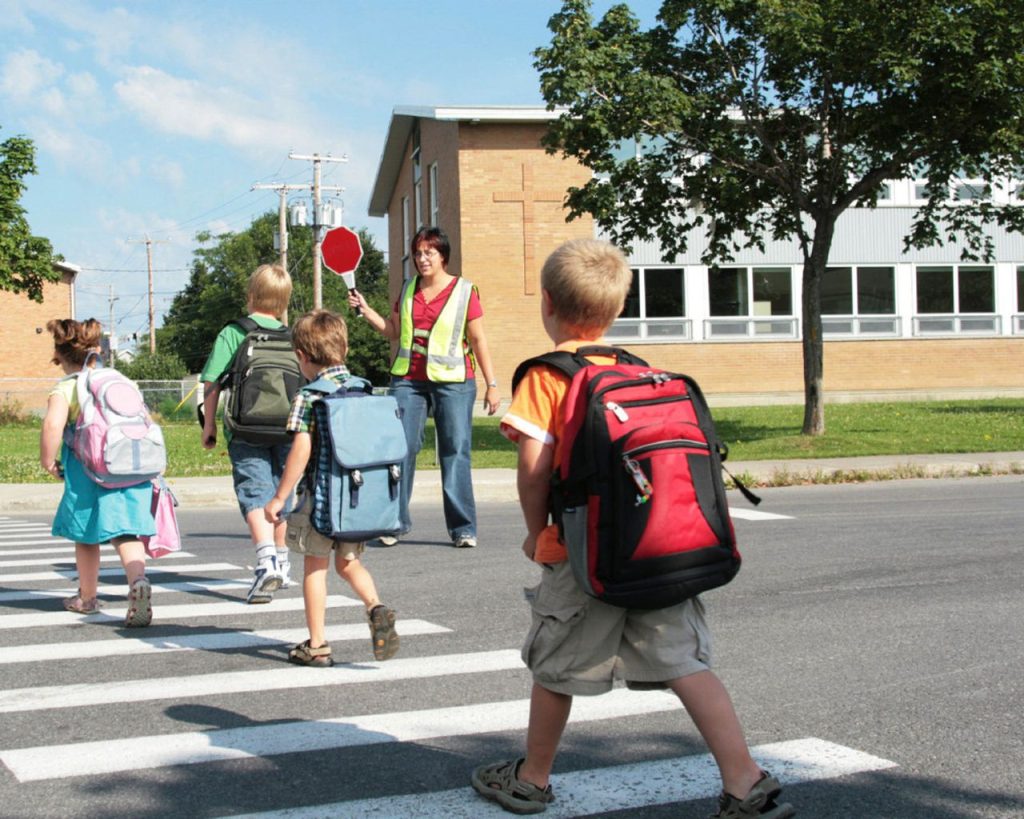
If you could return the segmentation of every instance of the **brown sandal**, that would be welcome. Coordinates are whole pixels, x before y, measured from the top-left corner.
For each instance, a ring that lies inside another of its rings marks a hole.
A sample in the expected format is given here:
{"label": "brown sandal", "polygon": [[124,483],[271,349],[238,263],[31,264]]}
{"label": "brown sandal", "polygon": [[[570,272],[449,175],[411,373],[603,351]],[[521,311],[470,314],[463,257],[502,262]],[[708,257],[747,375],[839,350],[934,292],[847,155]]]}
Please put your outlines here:
{"label": "brown sandal", "polygon": [[83,599],[79,590],[75,596],[63,599],[63,606],[66,611],[88,615],[98,612],[103,608],[103,604],[95,597],[87,600]]}
{"label": "brown sandal", "polygon": [[326,642],[321,646],[315,648],[310,646],[310,640],[306,640],[289,651],[289,661],[297,664],[316,667],[329,667],[333,665],[330,646]]}

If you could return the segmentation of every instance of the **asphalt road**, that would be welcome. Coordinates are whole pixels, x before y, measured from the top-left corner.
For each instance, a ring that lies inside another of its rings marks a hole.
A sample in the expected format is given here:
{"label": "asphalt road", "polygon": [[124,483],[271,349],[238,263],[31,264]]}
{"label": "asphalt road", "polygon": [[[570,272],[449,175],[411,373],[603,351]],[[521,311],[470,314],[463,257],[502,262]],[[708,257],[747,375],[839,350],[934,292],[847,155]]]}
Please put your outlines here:
{"label": "asphalt road", "polygon": [[[251,553],[234,511],[181,510],[188,556],[152,563],[156,618],[150,630],[126,632],[116,619],[81,618],[61,611],[58,593],[70,590],[70,547],[48,538],[45,515],[8,513],[0,522],[0,817],[209,817],[256,814],[278,817],[482,817],[500,815],[467,787],[472,766],[520,753],[530,681],[517,656],[529,620],[521,589],[533,583],[534,570],[518,553],[521,528],[515,503],[482,506],[480,547],[470,551],[448,547],[438,510],[416,509],[417,539],[390,549],[370,549],[366,561],[386,601],[398,609],[403,648],[394,660],[374,664],[361,611],[337,577],[331,579],[334,669],[302,669],[286,663],[286,647],[304,637],[300,590],[293,586],[268,606],[242,605]],[[715,640],[716,670],[729,687],[757,757],[786,782],[786,796],[804,817],[1024,817],[1024,742],[1018,720],[1024,708],[1024,482],[1020,476],[768,489],[755,516],[738,497],[736,525],[746,563],[734,583],[705,596]],[[556,768],[556,801],[546,816],[701,817],[714,810],[715,777],[701,741],[682,709],[660,694],[616,693],[578,700]],[[122,614],[121,576],[107,575],[108,611]]]}

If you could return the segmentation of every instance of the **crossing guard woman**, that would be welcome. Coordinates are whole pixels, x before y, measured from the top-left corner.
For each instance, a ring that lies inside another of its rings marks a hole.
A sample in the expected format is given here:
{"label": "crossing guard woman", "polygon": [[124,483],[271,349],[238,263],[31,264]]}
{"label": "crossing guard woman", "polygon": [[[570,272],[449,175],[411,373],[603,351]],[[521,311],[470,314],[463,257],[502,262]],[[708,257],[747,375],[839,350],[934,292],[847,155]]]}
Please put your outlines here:
{"label": "crossing guard woman", "polygon": [[[437,227],[421,228],[412,239],[411,250],[418,275],[407,280],[387,320],[371,308],[361,294],[351,289],[348,296],[350,306],[358,309],[374,329],[399,345],[390,371],[392,391],[402,409],[409,454],[401,476],[401,535],[412,529],[409,505],[414,478],[416,457],[421,447],[428,411],[433,413],[437,432],[446,525],[454,547],[463,548],[477,546],[477,521],[471,474],[472,416],[477,393],[477,373],[486,381],[483,404],[489,416],[497,412],[500,396],[483,328],[483,312],[478,292],[472,283],[447,271],[451,248],[447,235]],[[397,538],[380,538],[382,546],[397,543]]]}

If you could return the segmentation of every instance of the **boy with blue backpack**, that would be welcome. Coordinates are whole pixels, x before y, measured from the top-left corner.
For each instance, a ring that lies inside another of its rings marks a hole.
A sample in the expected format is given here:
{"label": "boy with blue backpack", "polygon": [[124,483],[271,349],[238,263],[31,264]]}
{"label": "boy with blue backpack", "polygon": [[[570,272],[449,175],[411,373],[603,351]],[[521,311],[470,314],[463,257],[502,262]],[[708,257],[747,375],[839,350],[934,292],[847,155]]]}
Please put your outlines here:
{"label": "boy with blue backpack", "polygon": [[325,636],[325,616],[328,561],[333,550],[335,570],[349,584],[365,605],[375,660],[387,660],[398,651],[400,640],[395,628],[395,611],[381,603],[372,577],[360,560],[365,548],[365,542],[351,542],[321,534],[311,521],[313,488],[310,484],[311,456],[327,430],[317,430],[313,406],[328,390],[342,388],[349,382],[363,380],[352,378],[345,364],[348,348],[347,327],[341,316],[326,310],[315,310],[297,320],[292,332],[292,341],[302,374],[310,381],[295,397],[286,427],[292,437],[291,448],[275,493],[264,508],[266,520],[276,526],[282,521],[281,513],[295,488],[300,487],[294,510],[288,518],[287,543],[291,551],[304,555],[303,595],[306,618],[310,638],[289,651],[289,661],[300,665],[327,667],[333,664],[330,647]]}
{"label": "boy with blue backpack", "polygon": [[[562,509],[562,528],[549,524],[553,471],[570,457],[565,447],[571,431],[565,415],[578,382],[552,366],[530,366],[518,384],[500,430],[518,445],[518,491],[527,532],[521,549],[541,569],[541,582],[530,592],[533,624],[522,655],[534,678],[524,758],[480,766],[472,772],[471,783],[479,794],[518,814],[540,813],[555,799],[548,780],[575,695],[596,695],[610,690],[616,677],[634,689],[669,688],[678,696],[716,759],[724,785],[716,815],[720,819],[785,819],[796,813],[789,804],[775,802],[782,787],[752,759],[728,692],[710,669],[710,637],[699,597],[690,597],[674,604],[626,607],[607,602],[586,591],[572,565],[566,540],[585,514],[586,506]],[[576,240],[561,245],[542,267],[542,322],[557,351],[570,352],[596,345],[622,310],[633,276],[623,253],[604,241]],[[660,502],[661,493],[672,491],[672,482],[659,482],[659,475],[643,470],[639,454],[619,468],[629,482],[624,501],[642,514]],[[615,364],[618,353],[612,349],[586,351],[592,365]],[[602,408],[621,418],[646,409],[609,403]]]}

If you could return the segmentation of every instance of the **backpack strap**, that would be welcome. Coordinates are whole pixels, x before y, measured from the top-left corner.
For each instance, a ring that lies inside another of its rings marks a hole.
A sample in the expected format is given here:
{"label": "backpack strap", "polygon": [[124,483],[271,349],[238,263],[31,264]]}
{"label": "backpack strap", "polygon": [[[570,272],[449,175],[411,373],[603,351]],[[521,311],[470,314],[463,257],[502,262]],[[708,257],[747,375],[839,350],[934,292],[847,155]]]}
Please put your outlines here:
{"label": "backpack strap", "polygon": [[260,329],[260,327],[253,319],[248,316],[243,316],[229,321],[225,326],[235,325],[239,327],[247,334],[256,330]]}
{"label": "backpack strap", "polygon": [[339,392],[365,392],[371,395],[373,388],[369,381],[361,377],[349,375],[345,377],[343,383],[339,384],[326,378],[321,378],[303,386],[301,389],[323,395],[329,395]]}
{"label": "backpack strap", "polygon": [[554,351],[525,360],[517,367],[512,380],[512,389],[513,393],[521,380],[531,368],[538,366],[548,366],[561,372],[571,379],[582,369],[592,363],[587,357],[598,356],[615,358],[616,363],[643,366],[649,366],[646,361],[622,348],[603,345],[587,345],[577,348],[576,352]]}

